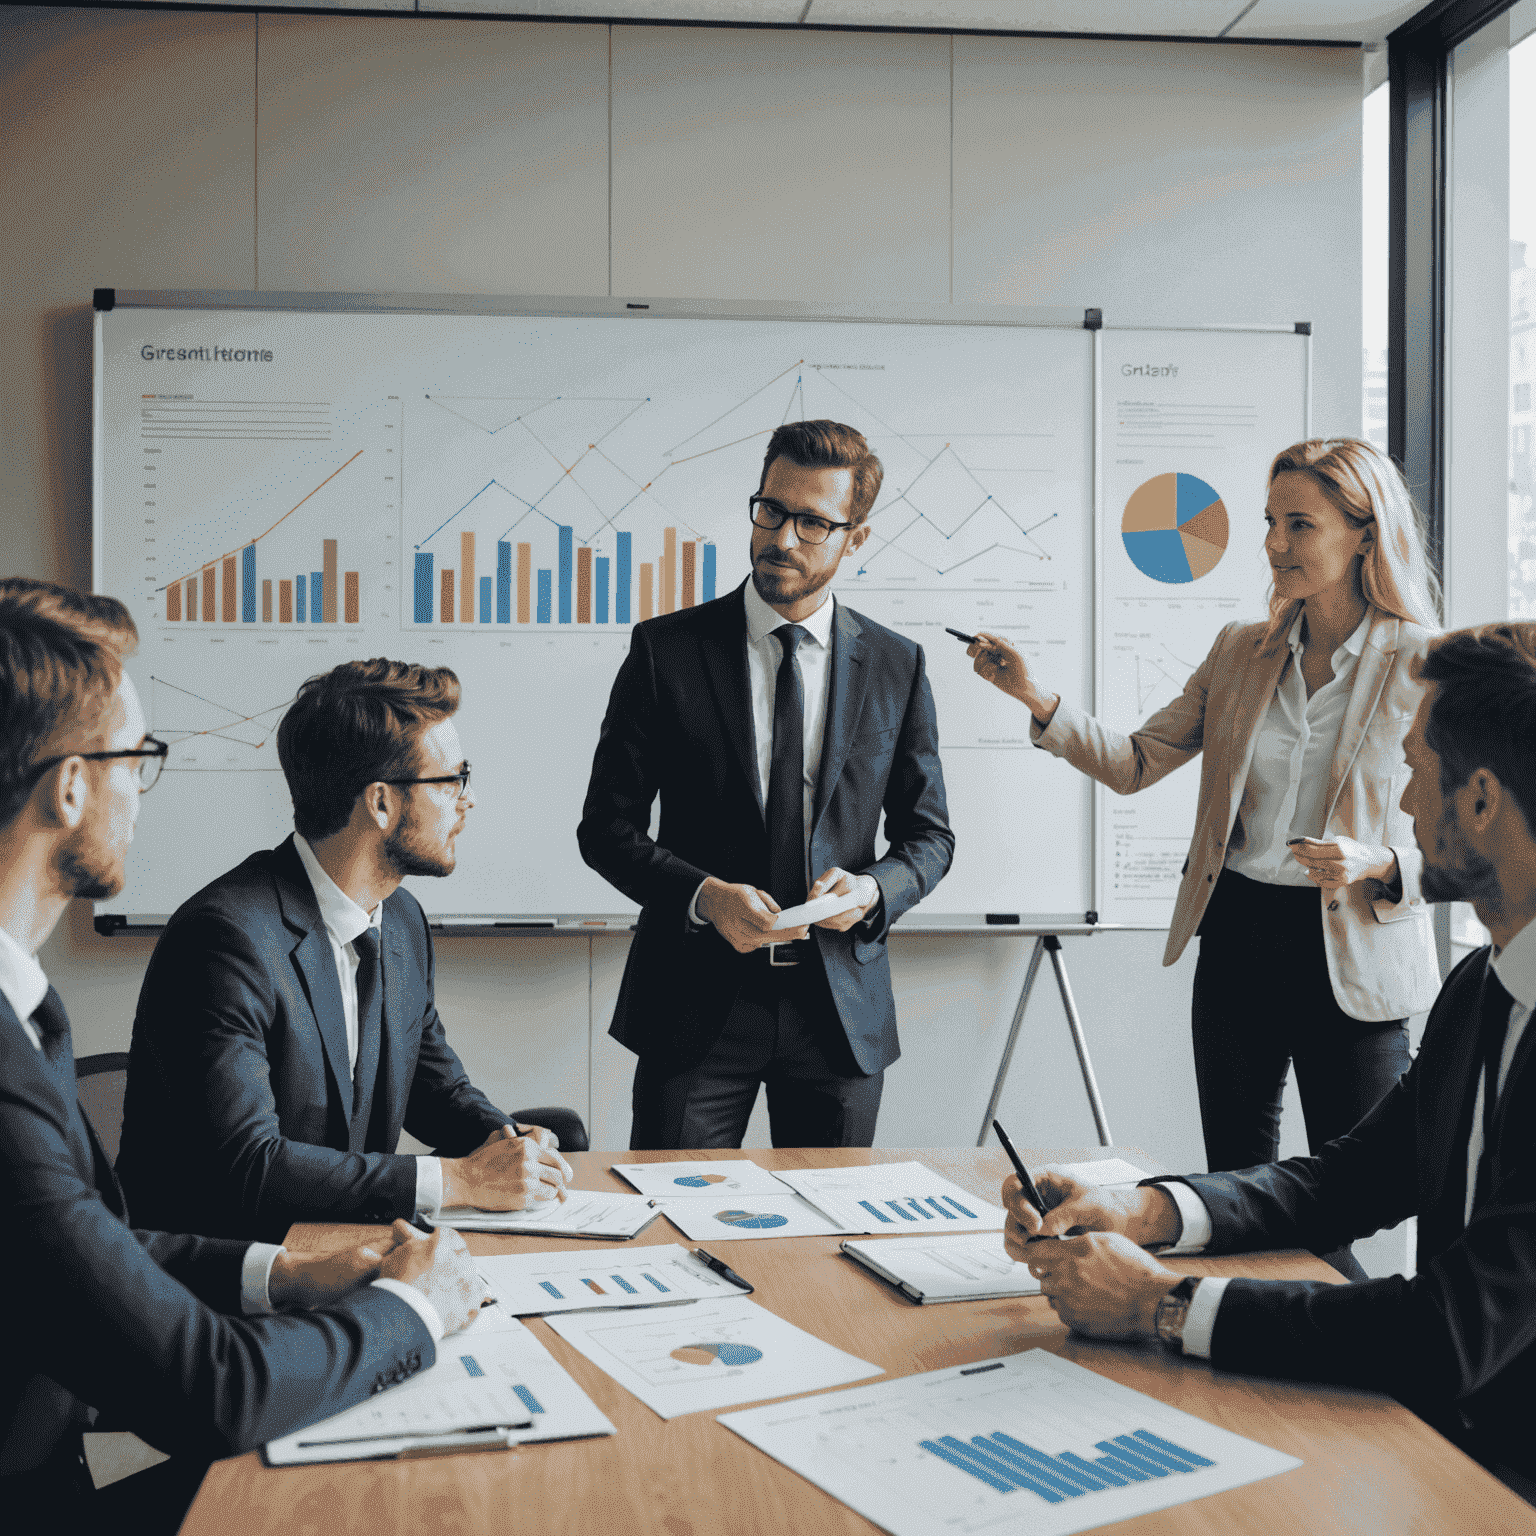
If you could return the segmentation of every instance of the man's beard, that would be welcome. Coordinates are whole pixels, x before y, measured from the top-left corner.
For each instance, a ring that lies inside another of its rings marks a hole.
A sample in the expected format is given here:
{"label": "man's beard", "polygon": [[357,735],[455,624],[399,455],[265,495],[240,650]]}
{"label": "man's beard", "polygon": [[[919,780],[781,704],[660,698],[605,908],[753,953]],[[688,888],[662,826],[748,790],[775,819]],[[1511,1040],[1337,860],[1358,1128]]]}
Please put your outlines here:
{"label": "man's beard", "polygon": [[773,564],[760,557],[753,565],[753,581],[759,596],[770,605],[788,606],[810,597],[823,589],[831,581],[835,567],[827,568],[817,575],[805,576],[795,567]]}
{"label": "man's beard", "polygon": [[383,855],[393,872],[401,878],[410,875],[441,877],[451,874],[455,866],[455,857],[451,846],[445,845],[434,848],[423,843],[418,822],[407,808],[396,827],[387,834],[383,846]]}
{"label": "man's beard", "polygon": [[1452,810],[1447,809],[1440,818],[1435,831],[1435,856],[1447,859],[1445,863],[1431,863],[1427,855],[1421,877],[1421,888],[1424,900],[1431,903],[1455,901],[1498,901],[1502,894],[1495,865],[1469,847]]}
{"label": "man's beard", "polygon": [[104,899],[118,895],[125,882],[123,865],[87,827],[81,826],[72,834],[59,853],[57,866],[63,887],[69,896],[86,899]]}

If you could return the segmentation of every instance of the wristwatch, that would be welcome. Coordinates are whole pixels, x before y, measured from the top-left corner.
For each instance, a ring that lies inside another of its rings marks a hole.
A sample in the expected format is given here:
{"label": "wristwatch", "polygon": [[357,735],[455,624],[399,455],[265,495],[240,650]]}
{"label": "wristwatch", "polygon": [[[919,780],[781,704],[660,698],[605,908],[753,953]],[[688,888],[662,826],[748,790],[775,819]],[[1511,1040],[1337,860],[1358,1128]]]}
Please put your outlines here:
{"label": "wristwatch", "polygon": [[1158,1301],[1155,1316],[1156,1334],[1162,1343],[1179,1353],[1184,1352],[1183,1336],[1191,1303],[1200,1282],[1197,1277],[1185,1277]]}

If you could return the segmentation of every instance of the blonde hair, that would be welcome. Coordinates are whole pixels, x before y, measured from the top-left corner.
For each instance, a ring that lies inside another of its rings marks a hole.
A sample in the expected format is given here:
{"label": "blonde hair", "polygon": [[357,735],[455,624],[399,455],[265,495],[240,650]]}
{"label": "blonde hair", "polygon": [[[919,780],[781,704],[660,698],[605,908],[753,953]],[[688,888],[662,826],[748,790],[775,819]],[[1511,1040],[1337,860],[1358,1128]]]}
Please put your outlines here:
{"label": "blonde hair", "polygon": [[[1370,442],[1354,438],[1306,439],[1279,452],[1269,468],[1268,485],[1284,472],[1306,475],[1354,529],[1375,525],[1377,535],[1361,557],[1358,577],[1362,595],[1371,606],[1386,614],[1434,630],[1440,624],[1440,592],[1438,579],[1428,563],[1423,519],[1396,464]],[[1266,649],[1287,634],[1302,606],[1302,601],[1282,599],[1272,588],[1269,600],[1269,623],[1263,640]]]}

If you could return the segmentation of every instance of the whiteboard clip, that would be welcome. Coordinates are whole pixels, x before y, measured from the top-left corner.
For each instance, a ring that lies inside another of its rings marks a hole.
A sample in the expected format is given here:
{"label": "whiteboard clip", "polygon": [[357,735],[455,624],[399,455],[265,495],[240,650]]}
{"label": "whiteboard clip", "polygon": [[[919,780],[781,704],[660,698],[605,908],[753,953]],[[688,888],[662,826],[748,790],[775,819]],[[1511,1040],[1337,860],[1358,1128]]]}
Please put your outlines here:
{"label": "whiteboard clip", "polygon": [[1103,329],[1103,313],[1101,308],[1085,308],[1084,314],[1083,328],[1090,331],[1097,331]]}

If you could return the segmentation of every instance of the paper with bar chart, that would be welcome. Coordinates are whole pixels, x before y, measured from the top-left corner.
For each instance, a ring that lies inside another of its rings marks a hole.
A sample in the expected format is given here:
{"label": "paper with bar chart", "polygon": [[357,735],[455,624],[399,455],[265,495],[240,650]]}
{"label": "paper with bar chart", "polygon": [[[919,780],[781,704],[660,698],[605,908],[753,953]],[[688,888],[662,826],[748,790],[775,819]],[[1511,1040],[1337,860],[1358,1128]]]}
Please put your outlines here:
{"label": "paper with bar chart", "polygon": [[[1111,728],[1127,732],[1179,696],[1225,624],[1264,617],[1269,575],[1262,551],[1267,468],[1276,451],[1304,437],[1308,426],[1305,339],[1291,334],[1105,331],[1102,346],[1100,418],[1104,447],[1101,476],[1101,599],[1097,717]],[[1167,926],[1194,820],[1198,766],[1193,764],[1133,796],[1099,795],[1098,910],[1103,920]]]}
{"label": "paper with bar chart", "polygon": [[819,1169],[784,1169],[778,1177],[847,1231],[871,1234],[934,1234],[1002,1229],[1006,1223],[1005,1210],[964,1190],[917,1161]]}
{"label": "paper with bar chart", "polygon": [[353,1408],[268,1443],[263,1456],[273,1466],[365,1459],[394,1455],[410,1445],[412,1437],[455,1432],[485,1425],[533,1420],[529,1427],[511,1431],[511,1444],[521,1444],[614,1434],[614,1426],[527,1327],[498,1309],[484,1309],[470,1328],[439,1342],[436,1362],[403,1384],[373,1396]]}
{"label": "paper with bar chart", "polygon": [[663,1418],[834,1386],[882,1374],[880,1368],[821,1341],[745,1298],[725,1301],[699,1301],[687,1307],[616,1316],[597,1313],[568,1314],[547,1319],[549,1327]]}
{"label": "paper with bar chart", "polygon": [[768,1454],[895,1536],[1066,1536],[1212,1495],[1301,1466],[1297,1459],[1226,1431],[1041,1349],[800,1401],[726,1414],[719,1421]]}
{"label": "paper with bar chart", "polygon": [[502,1308],[510,1315],[542,1315],[563,1312],[670,1305],[705,1298],[736,1298],[742,1290],[719,1276],[677,1244],[645,1247],[643,1255],[615,1264],[611,1250],[601,1249],[479,1257],[476,1261]]}

